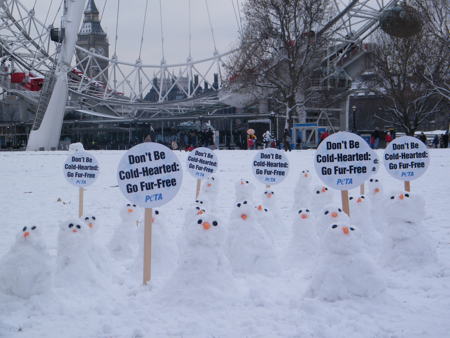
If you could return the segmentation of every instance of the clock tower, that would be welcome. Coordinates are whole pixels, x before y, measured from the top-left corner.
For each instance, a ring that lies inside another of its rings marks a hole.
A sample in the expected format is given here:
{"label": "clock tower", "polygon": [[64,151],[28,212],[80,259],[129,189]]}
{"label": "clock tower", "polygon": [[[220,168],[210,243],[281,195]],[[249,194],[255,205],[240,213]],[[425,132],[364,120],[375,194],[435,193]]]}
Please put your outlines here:
{"label": "clock tower", "polygon": [[[100,22],[99,13],[94,0],[88,0],[84,15],[83,23],[80,31],[78,35],[77,45],[85,49],[108,58],[109,58],[109,44],[107,36],[103,30]],[[76,52],[77,64],[81,61],[83,69],[79,69],[87,76],[100,82],[107,83],[108,77],[108,72],[107,68],[109,63],[108,60],[97,58],[93,59],[88,65],[88,60],[82,60],[86,58],[87,54],[78,50]]]}

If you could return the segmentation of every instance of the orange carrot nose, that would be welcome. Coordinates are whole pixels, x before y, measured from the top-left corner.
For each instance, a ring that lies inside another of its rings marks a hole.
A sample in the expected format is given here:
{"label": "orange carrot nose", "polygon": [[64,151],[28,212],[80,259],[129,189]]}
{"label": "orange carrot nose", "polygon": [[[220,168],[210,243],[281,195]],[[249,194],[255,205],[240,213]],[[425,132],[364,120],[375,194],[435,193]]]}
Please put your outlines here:
{"label": "orange carrot nose", "polygon": [[350,231],[348,227],[343,227],[342,230],[345,235],[349,235]]}
{"label": "orange carrot nose", "polygon": [[272,194],[270,193],[266,195],[269,199],[270,198],[272,197]]}
{"label": "orange carrot nose", "polygon": [[263,206],[262,205],[258,205],[257,209],[260,211],[264,210],[263,209]]}
{"label": "orange carrot nose", "polygon": [[89,228],[93,228],[93,223],[90,223],[88,224]]}
{"label": "orange carrot nose", "polygon": [[303,219],[307,219],[309,216],[306,214],[302,213],[300,217]]}
{"label": "orange carrot nose", "polygon": [[132,209],[127,209],[128,213],[131,213],[135,210]]}
{"label": "orange carrot nose", "polygon": [[240,184],[243,185],[246,183],[244,181],[240,181]]}
{"label": "orange carrot nose", "polygon": [[210,183],[208,183],[207,186],[210,187],[213,185]]}
{"label": "orange carrot nose", "polygon": [[75,230],[72,230],[73,233],[77,233],[78,231],[74,229]]}
{"label": "orange carrot nose", "polygon": [[305,173],[304,176],[306,178],[309,176],[308,173]]}
{"label": "orange carrot nose", "polygon": [[246,220],[248,217],[248,215],[246,214],[241,214],[241,218],[244,220]]}
{"label": "orange carrot nose", "polygon": [[197,215],[202,215],[204,213],[203,210],[199,210],[197,213]]}
{"label": "orange carrot nose", "polygon": [[204,230],[209,230],[211,228],[211,224],[207,222],[204,222],[202,223]]}
{"label": "orange carrot nose", "polygon": [[375,193],[379,193],[380,191],[380,189],[379,188],[375,188],[374,191]]}
{"label": "orange carrot nose", "polygon": [[404,198],[404,194],[400,194],[399,197],[402,201]]}
{"label": "orange carrot nose", "polygon": [[326,192],[326,188],[324,186],[321,190],[321,192],[324,192],[322,193]]}
{"label": "orange carrot nose", "polygon": [[363,202],[362,201],[361,197],[360,199],[359,197],[356,202],[359,203]]}
{"label": "orange carrot nose", "polygon": [[29,232],[25,232],[24,234],[23,232],[23,237],[26,238],[31,234]]}
{"label": "orange carrot nose", "polygon": [[338,213],[337,212],[333,212],[332,211],[331,216],[334,218],[338,217]]}

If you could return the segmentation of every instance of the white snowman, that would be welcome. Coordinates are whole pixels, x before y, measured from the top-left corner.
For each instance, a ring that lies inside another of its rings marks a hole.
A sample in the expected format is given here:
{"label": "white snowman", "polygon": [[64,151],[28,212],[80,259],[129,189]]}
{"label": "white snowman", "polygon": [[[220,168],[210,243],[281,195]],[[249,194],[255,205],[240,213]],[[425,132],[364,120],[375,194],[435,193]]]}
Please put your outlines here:
{"label": "white snowman", "polygon": [[318,212],[323,209],[325,205],[331,204],[333,200],[333,196],[331,191],[325,186],[321,185],[317,185],[312,188],[312,192],[311,197],[309,203],[311,205],[310,209],[317,213]]}
{"label": "white snowman", "polygon": [[305,169],[300,172],[294,191],[294,200],[292,208],[293,212],[300,209],[298,208],[308,204],[311,197],[312,176],[309,170]]}
{"label": "white snowman", "polygon": [[32,296],[44,293],[52,287],[52,277],[51,260],[38,226],[24,226],[18,234],[15,242],[8,252],[0,259],[0,291],[6,294],[28,299]]}
{"label": "white snowman", "polygon": [[317,233],[319,238],[326,232],[322,231],[330,224],[335,223],[346,223],[350,222],[349,216],[343,211],[341,207],[336,206],[332,204],[328,204],[322,209],[318,215],[317,220]]}
{"label": "white snowman", "polygon": [[254,198],[255,187],[253,183],[247,179],[241,178],[235,185],[235,198],[236,202],[243,201],[245,200],[251,203],[253,202]]}

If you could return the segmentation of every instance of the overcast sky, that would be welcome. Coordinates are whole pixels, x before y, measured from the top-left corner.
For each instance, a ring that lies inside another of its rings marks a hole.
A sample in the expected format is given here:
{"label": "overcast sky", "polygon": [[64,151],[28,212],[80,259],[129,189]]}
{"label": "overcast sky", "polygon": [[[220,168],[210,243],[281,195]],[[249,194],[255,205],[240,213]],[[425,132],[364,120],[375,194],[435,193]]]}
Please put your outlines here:
{"label": "overcast sky", "polygon": [[[102,20],[102,27],[108,35],[111,46],[110,51],[111,56],[114,46],[115,28],[116,24],[117,2],[120,1],[118,45],[117,46],[119,59],[134,63],[138,56],[145,10],[146,0],[95,0],[97,7],[101,13],[106,1],[106,5]],[[185,62],[188,56],[188,26],[188,0],[162,0],[162,6],[165,58],[167,63],[174,63]],[[217,49],[221,53],[231,49],[235,46],[238,34],[238,27],[232,5],[245,0],[207,0],[208,2]],[[205,0],[191,0],[192,40],[192,55],[194,59],[206,58],[213,55],[214,49],[206,7]],[[159,64],[162,57],[159,0],[148,0],[147,21],[145,32],[142,59],[145,64]],[[31,8],[35,2],[35,8],[37,17],[44,21],[47,11],[52,0],[22,0],[23,3]],[[51,22],[62,0],[53,0],[49,22]]]}

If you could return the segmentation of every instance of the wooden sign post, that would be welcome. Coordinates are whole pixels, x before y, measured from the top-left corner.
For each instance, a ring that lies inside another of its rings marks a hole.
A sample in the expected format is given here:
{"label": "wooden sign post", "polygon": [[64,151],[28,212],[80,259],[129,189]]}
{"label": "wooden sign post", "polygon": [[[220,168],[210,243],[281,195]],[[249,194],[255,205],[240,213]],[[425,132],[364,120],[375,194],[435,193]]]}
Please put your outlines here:
{"label": "wooden sign post", "polygon": [[94,156],[82,150],[68,156],[64,164],[64,175],[67,181],[73,185],[79,188],[78,218],[84,216],[84,195],[85,187],[90,185],[97,179],[99,171],[98,162]]}
{"label": "wooden sign post", "polygon": [[372,175],[374,165],[377,159],[376,155],[369,146],[366,141],[359,136],[348,132],[338,132],[327,137],[319,146],[315,155],[315,170],[321,180],[328,186],[334,189],[341,191],[341,196],[342,208],[345,213],[350,216],[349,195],[349,190],[359,186],[362,195],[364,192],[364,183],[366,179]]}
{"label": "wooden sign post", "polygon": [[395,139],[386,147],[384,155],[384,164],[387,171],[394,178],[404,181],[404,189],[407,193],[411,191],[411,181],[416,179],[425,173],[429,165],[430,158],[428,150],[425,144],[420,140],[410,136],[404,136]]}
{"label": "wooden sign post", "polygon": [[365,183],[362,183],[360,186],[360,194],[363,195],[365,194]]}
{"label": "wooden sign post", "polygon": [[196,201],[199,198],[201,189],[201,181],[207,179],[217,171],[218,165],[218,160],[217,156],[214,151],[208,148],[204,147],[200,147],[192,150],[189,154],[187,158],[187,163],[186,163],[188,171],[193,177],[197,178],[196,185],[196,192],[195,197]]}
{"label": "wooden sign post", "polygon": [[153,217],[152,208],[145,208],[144,237],[144,248],[143,271],[143,284],[146,285],[151,279],[151,269],[152,247],[152,231]]}
{"label": "wooden sign post", "polygon": [[143,241],[144,239],[143,266],[143,285],[147,285],[151,281],[152,275],[152,244],[153,208],[161,206],[173,199],[180,189],[182,181],[182,171],[180,163],[174,152],[165,146],[157,143],[145,142],[130,148],[122,157],[119,163],[117,174],[118,184],[121,191],[126,198],[135,204],[145,209],[144,218]]}

